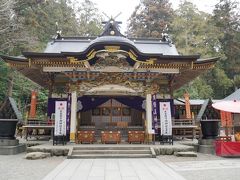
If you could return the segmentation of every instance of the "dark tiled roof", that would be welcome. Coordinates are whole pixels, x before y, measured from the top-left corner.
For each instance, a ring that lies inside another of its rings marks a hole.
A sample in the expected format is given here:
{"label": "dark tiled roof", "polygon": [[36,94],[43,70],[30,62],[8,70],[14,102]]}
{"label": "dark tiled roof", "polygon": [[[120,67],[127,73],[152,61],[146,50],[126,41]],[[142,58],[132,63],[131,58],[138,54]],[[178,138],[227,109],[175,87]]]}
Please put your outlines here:
{"label": "dark tiled roof", "polygon": [[176,48],[173,44],[166,42],[162,42],[158,40],[148,39],[150,40],[141,40],[135,39],[131,40],[127,38],[120,36],[102,36],[94,39],[90,38],[84,38],[86,39],[80,38],[65,38],[63,37],[62,39],[54,40],[53,41],[48,43],[46,48],[44,52],[47,53],[51,53],[72,52],[81,52],[85,51],[88,47],[93,46],[95,45],[93,44],[106,44],[122,45],[120,44],[128,45],[132,47],[134,47],[140,52],[144,54],[152,54],[173,55],[179,55]]}

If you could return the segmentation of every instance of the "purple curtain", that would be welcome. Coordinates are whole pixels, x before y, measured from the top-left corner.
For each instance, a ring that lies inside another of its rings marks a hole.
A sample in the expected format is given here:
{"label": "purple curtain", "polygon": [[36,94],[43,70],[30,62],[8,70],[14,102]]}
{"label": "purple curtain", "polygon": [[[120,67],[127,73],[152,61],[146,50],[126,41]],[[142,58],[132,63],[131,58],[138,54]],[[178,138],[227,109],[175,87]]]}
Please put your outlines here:
{"label": "purple curtain", "polygon": [[[78,111],[87,111],[93,109],[106,102],[110,99],[114,99],[127,106],[134,109],[141,111],[145,111],[145,106],[143,105],[145,98],[139,97],[140,96],[112,97],[95,97],[87,96],[83,96],[78,98]],[[50,117],[52,113],[55,113],[55,101],[67,101],[67,98],[49,98],[48,101],[48,111],[47,113],[49,117]],[[173,99],[157,99],[157,109],[159,109],[159,102],[169,102],[170,100],[171,109],[171,113],[173,117],[174,113],[174,108]],[[160,115],[158,110],[158,112],[158,118]]]}
{"label": "purple curtain", "polygon": [[87,96],[83,96],[78,98],[78,113],[79,111],[82,112],[87,111],[93,109],[106,102],[110,99],[112,98],[106,97],[95,97]]}
{"label": "purple curtain", "polygon": [[68,93],[67,98],[67,113],[66,122],[67,120],[66,125],[67,135],[71,134],[70,133],[70,126],[71,112],[71,93]]}
{"label": "purple curtain", "polygon": [[127,106],[134,109],[141,111],[145,111],[145,105],[143,105],[145,98],[144,98],[137,96],[131,96],[129,97],[116,97],[112,98]]}

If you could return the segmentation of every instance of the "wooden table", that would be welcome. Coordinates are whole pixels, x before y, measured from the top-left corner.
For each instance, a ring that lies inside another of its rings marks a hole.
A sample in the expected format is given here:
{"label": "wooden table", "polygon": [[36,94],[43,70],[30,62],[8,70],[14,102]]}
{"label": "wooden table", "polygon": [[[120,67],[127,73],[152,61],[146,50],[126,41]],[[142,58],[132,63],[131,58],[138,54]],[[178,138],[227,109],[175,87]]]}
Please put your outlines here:
{"label": "wooden table", "polygon": [[128,131],[128,142],[131,143],[135,142],[140,143],[144,143],[145,131]]}
{"label": "wooden table", "polygon": [[119,131],[101,131],[101,142],[105,144],[106,143],[117,143],[117,144],[121,142],[121,132]]}
{"label": "wooden table", "polygon": [[[25,131],[25,137],[27,141],[28,139],[28,137],[36,137],[37,139],[41,137],[46,137],[50,139],[53,137],[53,133],[54,125],[27,125],[23,126],[23,127]],[[38,131],[40,129],[49,130],[51,131],[50,134],[39,134]],[[32,129],[36,129],[36,134],[30,134],[30,130],[34,130]]]}
{"label": "wooden table", "polygon": [[95,131],[87,130],[83,131],[78,131],[77,134],[77,143],[93,143],[95,140]]}

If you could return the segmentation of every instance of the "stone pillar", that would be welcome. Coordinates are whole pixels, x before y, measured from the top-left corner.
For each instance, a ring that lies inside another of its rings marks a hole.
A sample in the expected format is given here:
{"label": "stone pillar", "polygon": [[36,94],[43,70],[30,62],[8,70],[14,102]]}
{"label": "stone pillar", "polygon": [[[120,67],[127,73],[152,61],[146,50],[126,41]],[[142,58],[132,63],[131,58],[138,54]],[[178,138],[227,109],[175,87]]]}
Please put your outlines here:
{"label": "stone pillar", "polygon": [[77,117],[77,95],[76,91],[73,91],[71,94],[71,111],[70,126],[70,142],[75,142],[76,131]]}
{"label": "stone pillar", "polygon": [[152,127],[152,96],[151,94],[147,94],[146,97],[146,125],[147,131],[146,131],[148,135],[148,141],[152,141],[152,136],[153,132]]}

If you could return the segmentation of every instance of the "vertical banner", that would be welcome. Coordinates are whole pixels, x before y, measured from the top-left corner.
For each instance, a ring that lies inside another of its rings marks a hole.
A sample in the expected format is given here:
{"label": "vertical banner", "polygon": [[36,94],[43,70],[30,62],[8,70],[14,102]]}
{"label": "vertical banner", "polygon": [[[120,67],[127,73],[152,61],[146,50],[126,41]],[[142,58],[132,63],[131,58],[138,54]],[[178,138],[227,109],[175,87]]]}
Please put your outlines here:
{"label": "vertical banner", "polygon": [[160,109],[160,113],[161,129],[161,135],[172,135],[172,128],[171,111],[170,102],[160,102],[159,104]]}
{"label": "vertical banner", "polygon": [[152,129],[154,130],[155,134],[158,134],[159,133],[158,128],[158,124],[157,113],[158,115],[157,110],[157,103],[156,94],[153,94],[152,97],[152,120],[153,118],[152,123]]}
{"label": "vertical banner", "polygon": [[67,109],[66,124],[66,129],[67,133],[65,133],[69,135],[70,133],[70,125],[71,111],[71,93],[68,93],[67,98]]}
{"label": "vertical banner", "polygon": [[55,124],[54,135],[57,136],[62,136],[66,135],[66,124],[67,108],[67,101],[56,101],[55,108]]}

